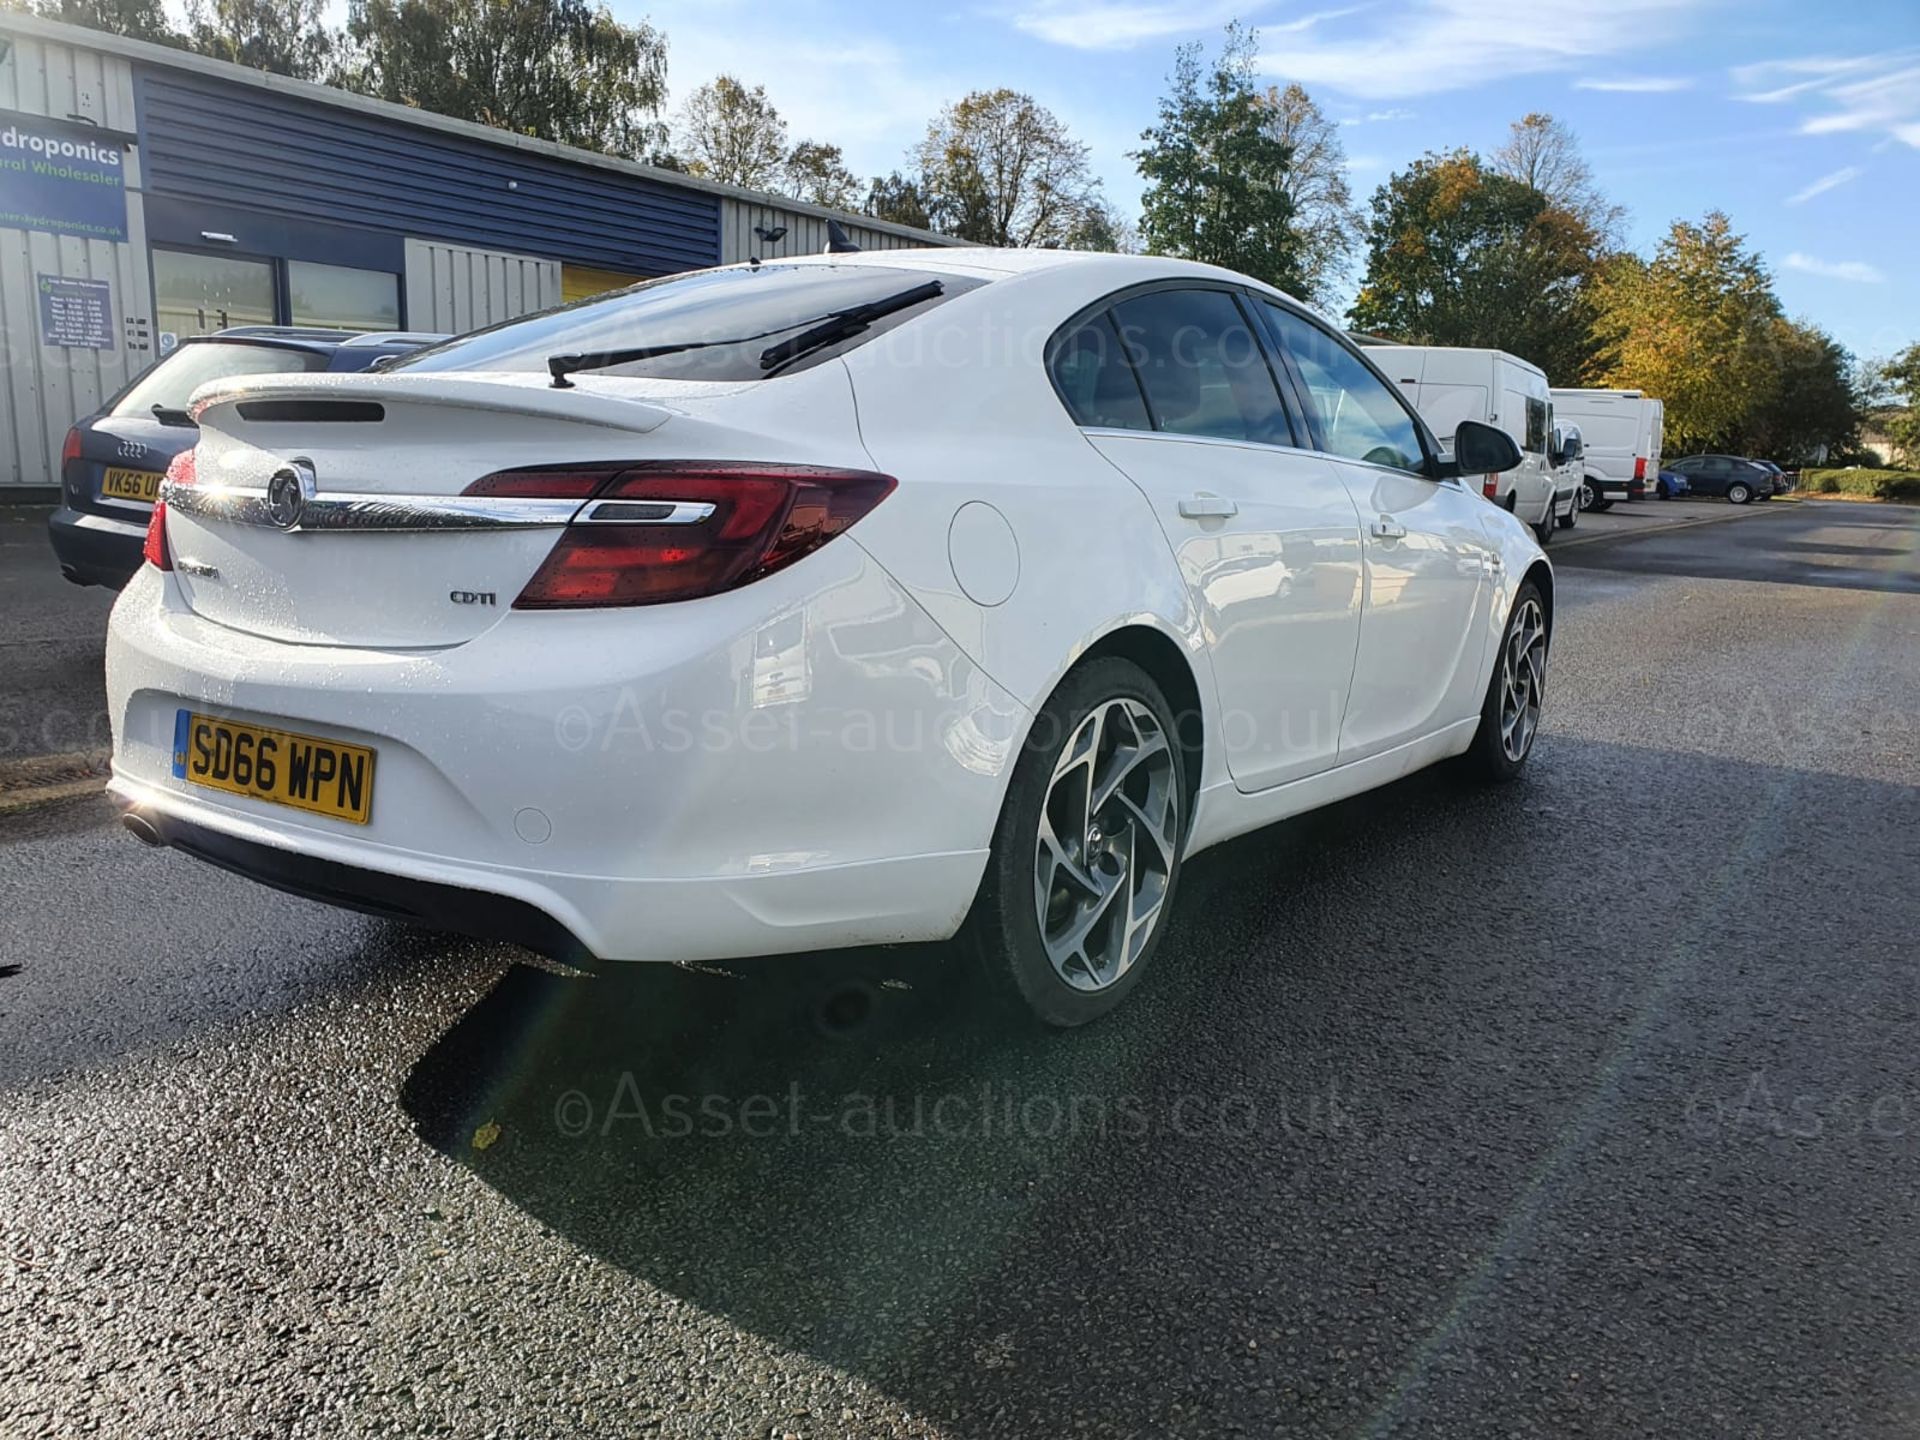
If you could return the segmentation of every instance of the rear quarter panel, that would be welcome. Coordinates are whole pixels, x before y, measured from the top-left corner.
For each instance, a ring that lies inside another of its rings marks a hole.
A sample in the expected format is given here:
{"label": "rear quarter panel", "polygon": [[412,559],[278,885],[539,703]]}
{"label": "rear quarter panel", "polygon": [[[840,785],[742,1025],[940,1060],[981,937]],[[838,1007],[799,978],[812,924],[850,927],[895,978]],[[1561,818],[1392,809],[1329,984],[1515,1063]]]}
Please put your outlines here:
{"label": "rear quarter panel", "polygon": [[[1151,277],[1128,265],[1086,262],[1002,281],[955,299],[918,324],[894,330],[847,356],[862,436],[875,468],[897,477],[900,489],[850,533],[880,561],[984,671],[1031,710],[1041,705],[1073,662],[1104,635],[1125,625],[1143,625],[1169,635],[1188,655],[1210,724],[1215,699],[1197,613],[1154,511],[1136,487],[1098,453],[1068,416],[1046,375],[1043,350],[1059,322],[1116,288]],[[956,573],[950,536],[957,511],[970,504],[988,505],[1004,520],[1017,552],[1017,579],[1005,599],[986,605],[969,596]]]}

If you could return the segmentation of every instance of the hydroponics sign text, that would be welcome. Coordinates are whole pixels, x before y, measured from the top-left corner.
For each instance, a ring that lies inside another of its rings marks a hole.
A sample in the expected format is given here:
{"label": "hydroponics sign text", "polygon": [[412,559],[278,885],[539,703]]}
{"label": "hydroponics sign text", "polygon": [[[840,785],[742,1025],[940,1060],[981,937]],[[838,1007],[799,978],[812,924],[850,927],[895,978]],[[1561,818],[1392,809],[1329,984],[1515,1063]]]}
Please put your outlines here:
{"label": "hydroponics sign text", "polygon": [[127,239],[124,165],[125,151],[117,142],[59,122],[23,118],[0,121],[0,227],[22,228],[113,241]]}

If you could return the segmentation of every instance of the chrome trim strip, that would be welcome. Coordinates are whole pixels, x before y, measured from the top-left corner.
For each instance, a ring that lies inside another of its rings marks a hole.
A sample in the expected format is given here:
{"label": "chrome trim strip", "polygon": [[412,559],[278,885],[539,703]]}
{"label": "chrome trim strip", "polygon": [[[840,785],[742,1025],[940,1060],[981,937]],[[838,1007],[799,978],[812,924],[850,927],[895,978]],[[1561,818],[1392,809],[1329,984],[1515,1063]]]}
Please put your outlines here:
{"label": "chrome trim strip", "polygon": [[593,503],[590,509],[581,515],[578,523],[671,525],[689,525],[701,523],[713,515],[718,507],[712,502],[610,498]]}
{"label": "chrome trim strip", "polygon": [[[386,533],[484,530],[565,526],[582,506],[579,500],[489,496],[431,496],[322,492],[313,495],[304,505],[299,522],[285,533],[322,532]],[[269,511],[266,490],[203,484],[176,486],[169,482],[162,485],[162,495],[171,513],[265,528],[278,528]]]}

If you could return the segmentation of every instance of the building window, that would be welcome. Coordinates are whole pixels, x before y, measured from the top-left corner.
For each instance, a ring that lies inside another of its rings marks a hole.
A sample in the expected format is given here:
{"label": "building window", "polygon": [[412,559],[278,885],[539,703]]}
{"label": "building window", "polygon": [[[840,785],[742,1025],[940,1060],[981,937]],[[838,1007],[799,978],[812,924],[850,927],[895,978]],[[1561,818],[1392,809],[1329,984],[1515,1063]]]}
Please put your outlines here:
{"label": "building window", "polygon": [[275,324],[277,311],[274,267],[270,261],[157,249],[153,253],[157,330],[180,337],[209,334],[231,326]]}
{"label": "building window", "polygon": [[287,261],[289,323],[298,326],[314,326],[360,331],[396,330],[400,328],[400,300],[397,274],[301,261]]}

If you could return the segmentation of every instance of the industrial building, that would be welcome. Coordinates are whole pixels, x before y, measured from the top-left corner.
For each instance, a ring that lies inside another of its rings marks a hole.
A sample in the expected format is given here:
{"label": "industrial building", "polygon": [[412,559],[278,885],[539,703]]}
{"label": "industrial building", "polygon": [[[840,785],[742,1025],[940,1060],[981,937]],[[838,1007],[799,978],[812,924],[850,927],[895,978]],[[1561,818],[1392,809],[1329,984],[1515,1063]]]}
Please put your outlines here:
{"label": "industrial building", "polygon": [[53,486],[64,431],[182,338],[242,323],[460,332],[656,275],[739,260],[820,251],[833,218],[865,249],[957,243],[945,237],[728,186],[98,32],[0,11],[0,327],[7,367],[0,385],[0,488]]}

